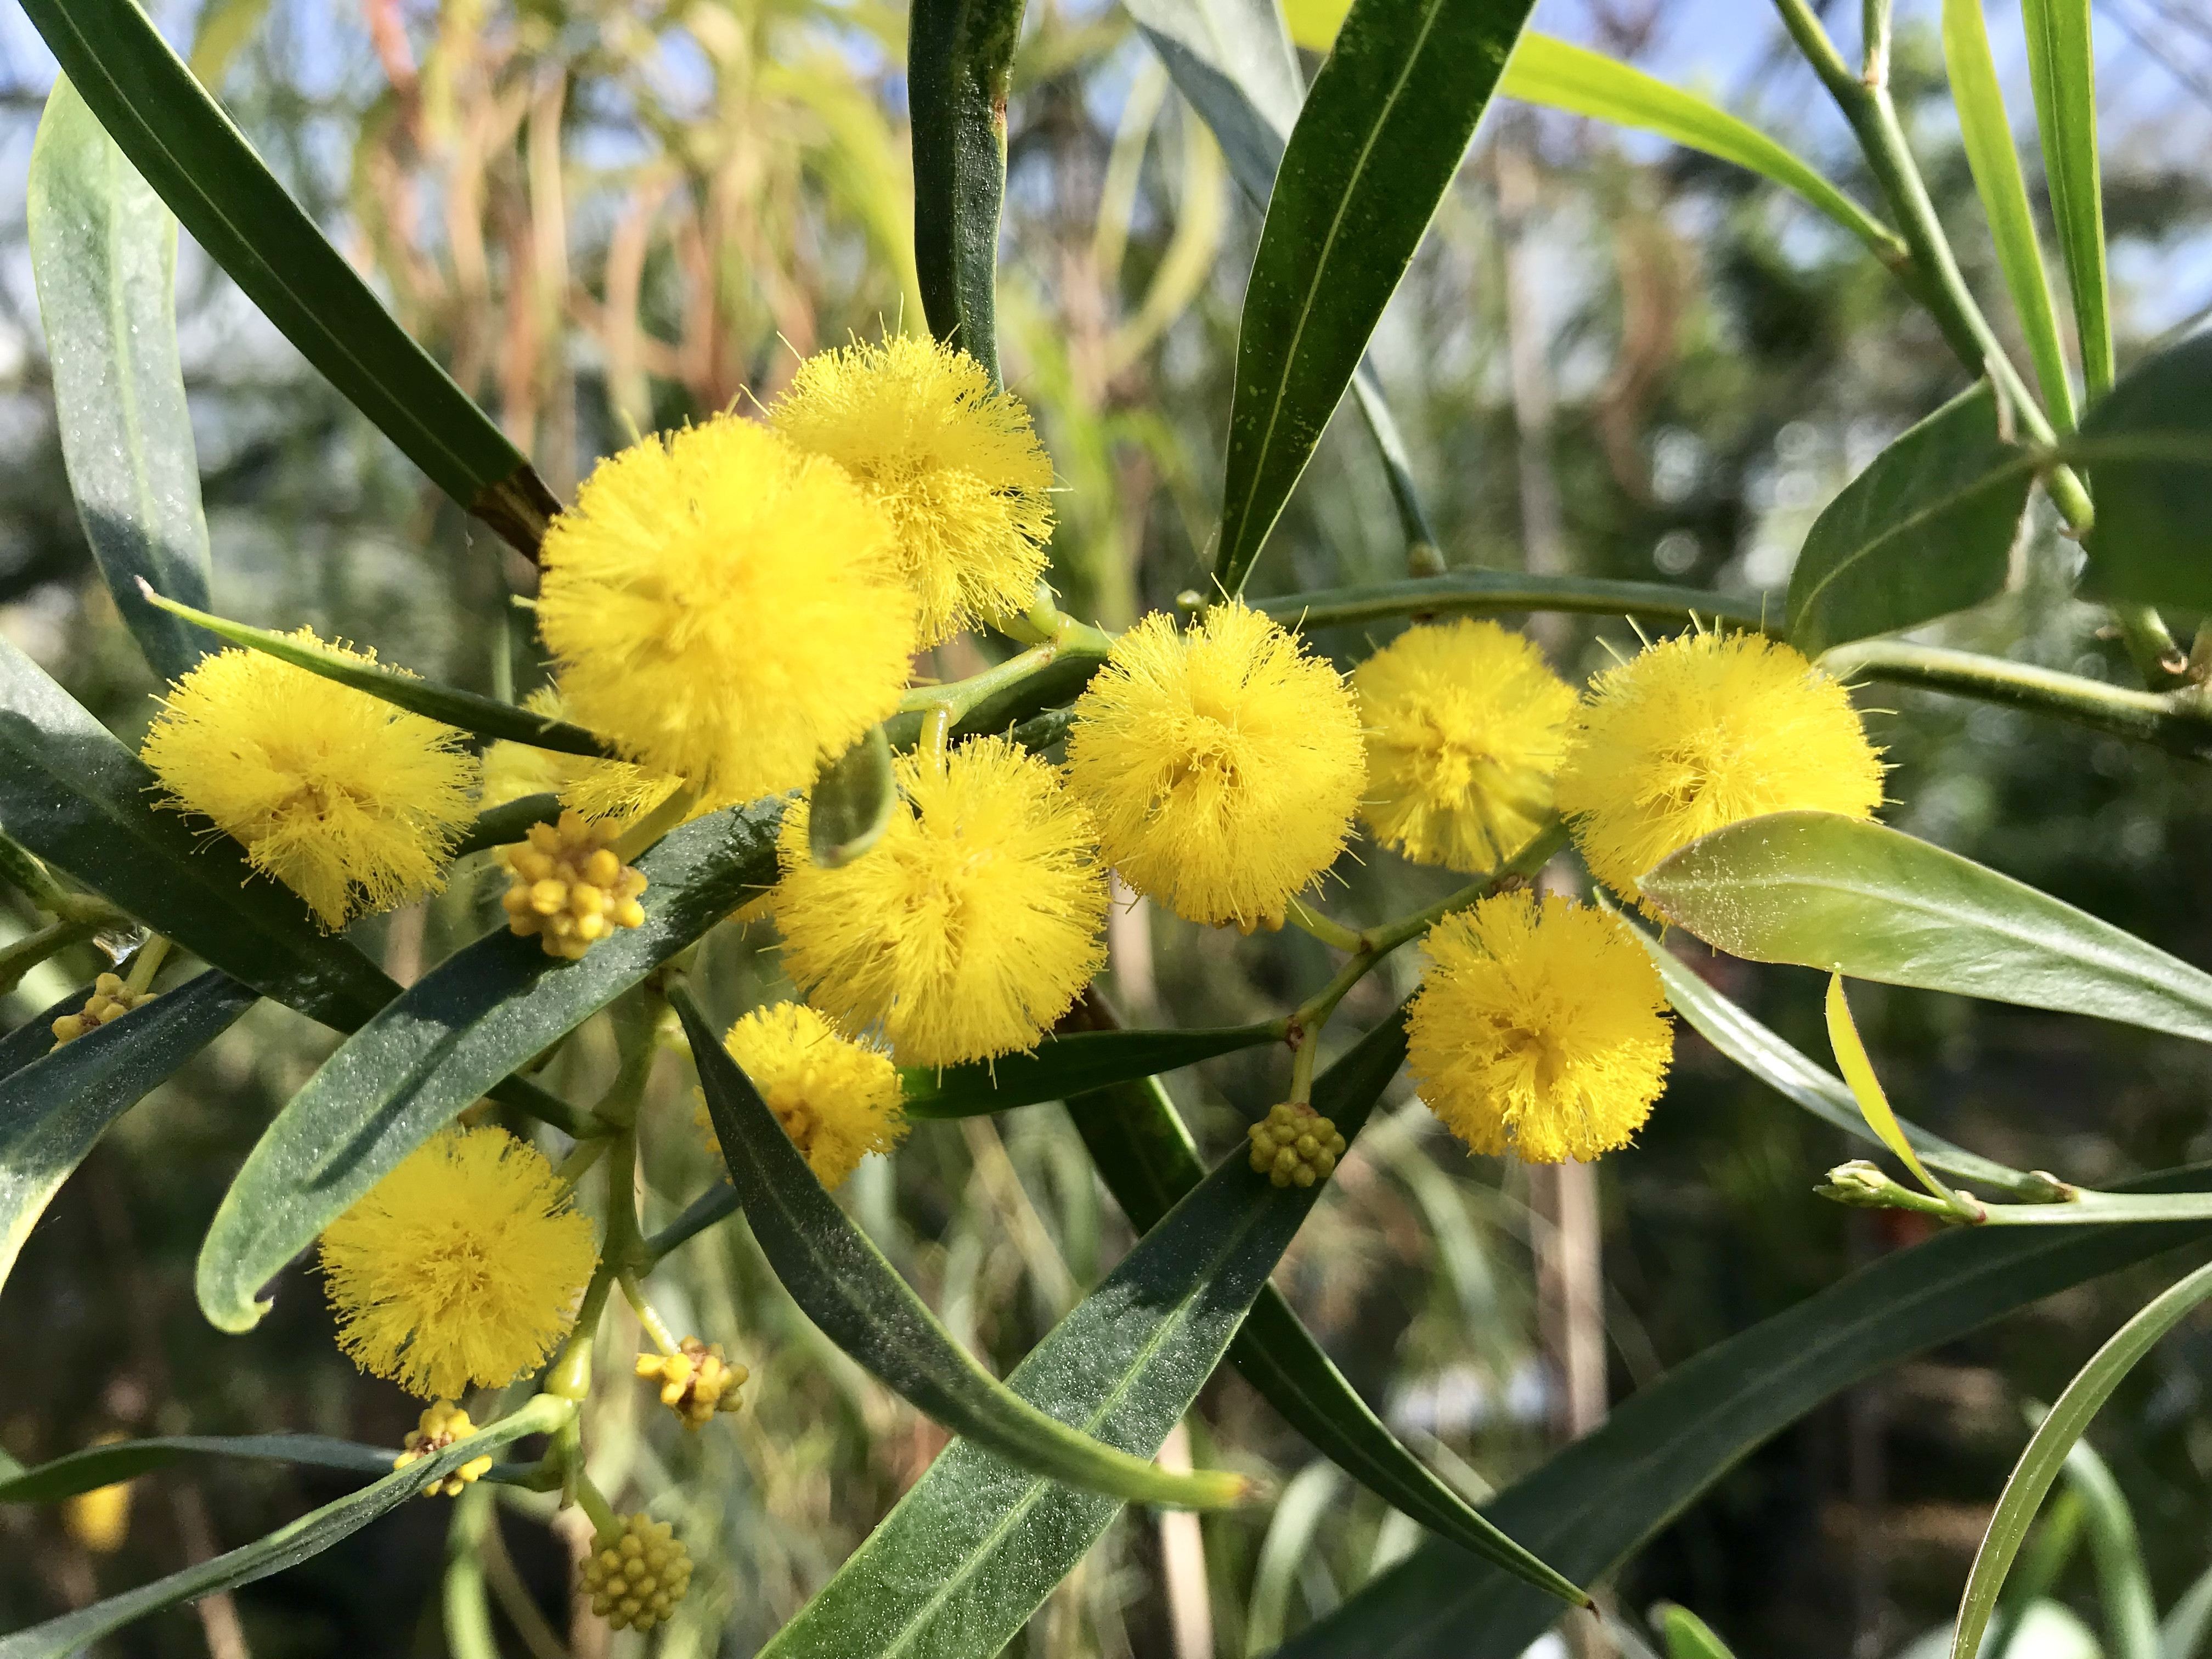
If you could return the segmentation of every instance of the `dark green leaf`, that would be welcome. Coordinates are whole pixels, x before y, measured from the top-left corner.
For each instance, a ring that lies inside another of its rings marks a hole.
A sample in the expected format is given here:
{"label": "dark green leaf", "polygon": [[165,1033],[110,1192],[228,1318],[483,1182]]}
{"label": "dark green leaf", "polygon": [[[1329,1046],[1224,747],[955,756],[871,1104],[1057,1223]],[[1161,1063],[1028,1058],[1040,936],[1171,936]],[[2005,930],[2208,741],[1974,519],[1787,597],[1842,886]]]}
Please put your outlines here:
{"label": "dark green leaf", "polygon": [[[1273,1285],[1263,1287],[1228,1351],[1231,1362],[1286,1420],[1334,1464],[1437,1534],[1532,1583],[1562,1595],[1571,1589],[1540,1560],[1498,1532],[1405,1447],[1358,1395]],[[1138,1231],[1147,1233],[1205,1175],[1195,1145],[1156,1078],[1149,1078],[1069,1101],[1068,1110],[1109,1188]],[[1401,1031],[1401,1014],[1389,1024]]]}
{"label": "dark green leaf", "polygon": [[159,789],[151,773],[25,655],[0,638],[0,823],[12,837],[115,904],[252,988],[343,1030],[365,1020],[396,991],[394,984],[350,943],[322,933],[296,894],[253,872],[236,842],[210,831],[204,820],[155,806]]}
{"label": "dark green leaf", "polygon": [[399,666],[367,661],[317,641],[236,623],[176,602],[167,595],[149,592],[143,597],[162,611],[181,617],[238,646],[260,652],[396,706],[475,735],[516,742],[550,751],[593,757],[612,757],[617,751],[589,730],[496,699],[427,681]]}
{"label": "dark green leaf", "polygon": [[1943,991],[2023,1006],[2087,1014],[2212,1042],[2212,976],[2094,917],[1972,861],[1885,826],[1806,811],[1745,820],[1690,844],[1638,881],[1644,896],[1665,917],[1721,950],[1753,960],[1797,963],[1862,979]]}
{"label": "dark green leaf", "polygon": [[1250,1483],[1227,1474],[1176,1474],[1073,1430],[991,1377],[951,1337],[820,1183],[775,1115],[704,1021],[686,993],[679,989],[672,997],[686,1031],[720,1146],[757,1242],[793,1298],[824,1334],[888,1386],[939,1423],[1017,1467],[1093,1493],[1190,1508],[1218,1507],[1246,1498]]}
{"label": "dark green leaf", "polygon": [[[1024,1474],[965,1439],[951,1445],[836,1576],[763,1650],[763,1659],[965,1659],[997,1651],[1106,1528],[1119,1504]],[[1099,1287],[1034,1349],[1008,1379],[1012,1389],[1048,1413],[1136,1455],[1152,1455],[1187,1409],[1322,1189],[1274,1188],[1233,1155],[1173,1207]],[[1403,1058],[1402,1026],[1392,1020],[1366,1039],[1316,1084],[1313,1101],[1351,1139]]]}
{"label": "dark green leaf", "polygon": [[452,856],[456,860],[476,853],[522,842],[533,824],[556,822],[562,809],[560,796],[550,792],[522,797],[481,812],[475,823],[454,846]]}
{"label": "dark green leaf", "polygon": [[52,1049],[54,1041],[51,1029],[54,1020],[79,1012],[93,991],[90,984],[70,991],[62,999],[0,1038],[0,1079],[4,1079],[46,1055]]}
{"label": "dark green leaf", "polygon": [[1031,1051],[996,1060],[939,1069],[908,1068],[902,1073],[908,1116],[921,1119],[953,1118],[989,1113],[1044,1101],[1064,1100],[1091,1090],[1175,1070],[1215,1056],[1282,1038],[1282,1023],[1266,1022],[1247,1026],[1196,1030],[1080,1031],[1048,1035]]}
{"label": "dark green leaf", "polygon": [[[1789,1043],[1708,983],[1689,965],[1640,927],[1629,927],[1660,971],[1670,1006],[1722,1054],[1811,1114],[1869,1144],[1881,1144],[1843,1081]],[[2028,1201],[2050,1201],[2064,1195],[2041,1177],[1993,1162],[1902,1119],[1899,1125],[1917,1155],[1933,1167]]]}
{"label": "dark green leaf", "polygon": [[1790,641],[1811,657],[1838,643],[1904,629],[1981,603],[2003,589],[2013,544],[2033,479],[2033,462],[2000,437],[1996,393],[1985,380],[1936,411],[1891,444],[1822,511],[1808,535],[1791,575],[1788,600]]}
{"label": "dark green leaf", "polygon": [[320,1553],[457,1471],[463,1464],[519,1438],[554,1429],[574,1407],[568,1402],[540,1396],[521,1410],[438,1453],[384,1476],[376,1482],[310,1513],[251,1544],[78,1611],[0,1638],[0,1659],[67,1659],[107,1634],[155,1611],[267,1577]]}
{"label": "dark green leaf", "polygon": [[24,9],[94,114],[198,242],[303,355],[455,501],[530,555],[559,502],[498,428],[392,318],[345,258],[322,235],[132,0],[27,0]]}
{"label": "dark green leaf", "polygon": [[[1763,1441],[1826,1401],[1907,1357],[1957,1338],[2034,1300],[2212,1234],[2212,1222],[2088,1229],[1964,1229],[1893,1253],[1782,1314],[1707,1350],[1614,1409],[1607,1422],[1485,1507],[1492,1520],[1567,1572],[1588,1582],[1613,1571]],[[1556,1602],[1451,1548],[1431,1542],[1278,1651],[1281,1659],[1513,1659],[1558,1616]],[[2202,1190],[2212,1186],[2212,1170],[2198,1167],[2130,1184],[2134,1190]]]}
{"label": "dark green leaf", "polygon": [[210,558],[194,444],[177,351],[173,298],[176,222],[63,76],[57,79],[38,130],[27,184],[27,234],[48,352],[58,428],[70,483],[88,541],[122,617],[161,678],[179,678],[212,644],[203,635],[149,606],[137,586],[142,578],[198,605],[207,603]]}
{"label": "dark green leaf", "polygon": [[2212,611],[2212,520],[2203,508],[2212,495],[2212,334],[2198,334],[2141,362],[2084,420],[2077,441],[2063,448],[2089,464],[2096,492],[2096,525],[2088,542],[2089,583],[2100,593]]}
{"label": "dark green leaf", "polygon": [[54,1049],[50,1031],[40,1031],[52,1051],[0,1080],[0,1284],[4,1282],[26,1238],[52,1198],[111,1123],[226,1030],[258,999],[256,993],[222,972],[210,970],[117,1019]]}
{"label": "dark green leaf", "polygon": [[1741,598],[1654,583],[1567,576],[1533,576],[1514,572],[1461,570],[1441,575],[1297,593],[1258,601],[1255,608],[1290,628],[1310,629],[1399,618],[1548,611],[1652,617],[1674,623],[1728,622],[1749,629],[1779,630],[1783,622],[1778,608]]}
{"label": "dark green leaf", "polygon": [[995,270],[1006,172],[1006,105],[1024,0],[915,0],[909,16],[908,78],[915,183],[915,239],[918,275],[927,321],[937,337],[957,346],[985,366],[995,384],[1000,380],[995,338]]}
{"label": "dark green leaf", "polygon": [[0,1481],[0,1503],[51,1503],[196,1457],[219,1457],[305,1464],[382,1477],[392,1472],[395,1451],[317,1435],[278,1433],[232,1437],[185,1436],[123,1441],[79,1450]]}
{"label": "dark green leaf", "polygon": [[2021,9],[2047,188],[2069,276],[2088,401],[2093,406],[2112,385],[2114,370],[2098,145],[2094,60],[2090,0],[2023,0]]}
{"label": "dark green leaf", "polygon": [[830,870],[844,866],[872,849],[889,825],[897,799],[890,744],[884,727],[878,724],[841,757],[823,764],[809,797],[809,853],[816,866]]}
{"label": "dark green leaf", "polygon": [[1360,362],[1372,331],[1458,167],[1471,135],[1530,9],[1530,0],[1358,0],[1309,94],[1284,154],[1252,271],[1242,317],[1215,578],[1224,592],[1237,593]]}
{"label": "dark green leaf", "polygon": [[220,1206],[203,1246],[196,1279],[201,1309],[223,1330],[251,1329],[266,1310],[256,1293],[296,1254],[404,1157],[495,1085],[632,987],[774,879],[776,805],[717,812],[676,830],[637,861],[648,878],[642,927],[616,931],[574,964],[545,955],[536,939],[497,932],[453,954],[365,1024],[286,1105],[257,1144]]}

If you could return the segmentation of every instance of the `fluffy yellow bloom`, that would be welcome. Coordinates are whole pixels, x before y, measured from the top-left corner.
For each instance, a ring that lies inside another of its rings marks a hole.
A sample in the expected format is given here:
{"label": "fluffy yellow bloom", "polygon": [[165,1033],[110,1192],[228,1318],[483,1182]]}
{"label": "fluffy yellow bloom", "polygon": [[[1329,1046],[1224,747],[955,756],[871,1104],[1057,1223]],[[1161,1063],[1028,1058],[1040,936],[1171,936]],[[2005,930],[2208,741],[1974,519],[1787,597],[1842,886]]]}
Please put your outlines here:
{"label": "fluffy yellow bloom", "polygon": [[1674,1039],[1657,971],[1618,919],[1560,896],[1522,890],[1493,896],[1437,923],[1426,938],[1428,965],[1408,1018],[1408,1066],[1431,1111],[1475,1152],[1502,1156],[1509,1148],[1530,1163],[1588,1160],[1630,1141],[1664,1086]]}
{"label": "fluffy yellow bloom", "polygon": [[865,487],[893,521],[902,568],[920,602],[920,644],[933,646],[975,622],[1030,609],[1052,531],[1052,464],[1019,398],[994,388],[988,371],[968,354],[927,338],[898,334],[879,346],[860,343],[808,357],[769,415],[773,426],[803,450],[836,461]]}
{"label": "fluffy yellow bloom", "polygon": [[[234,648],[205,659],[170,690],[141,747],[141,757],[161,781],[169,806],[204,815],[243,844],[254,867],[296,890],[327,930],[336,930],[355,915],[393,908],[439,890],[449,848],[474,817],[478,763],[460,747],[459,732],[261,653]],[[320,645],[305,628],[293,637]],[[375,657],[335,647],[365,663]]]}
{"label": "fluffy yellow bloom", "polygon": [[1233,600],[1212,607],[1200,623],[1180,634],[1169,617],[1155,612],[1124,635],[1079,702],[1066,751],[1071,789],[1097,817],[1105,855],[1131,886],[1200,924],[1280,927],[1287,899],[1327,869],[1341,848],[1363,787],[1361,720],[1351,694],[1329,664],[1305,654],[1291,635]]}
{"label": "fluffy yellow bloom", "polygon": [[1756,635],[1688,633],[1656,645],[1596,678],[1578,717],[1556,781],[1556,797],[1592,873],[1619,894],[1638,897],[1638,878],[1688,842],[1746,817],[1806,808],[1867,819],[1881,801],[1883,769],[1844,688],[1788,646]]}
{"label": "fluffy yellow bloom", "polygon": [[647,439],[600,464],[544,538],[537,622],[558,664],[562,696],[574,717],[648,770],[680,776],[710,800],[726,805],[806,785],[823,758],[840,753],[896,708],[915,645],[913,597],[901,579],[888,520],[834,463],[805,456],[763,426],[721,415],[702,426]]}
{"label": "fluffy yellow bloom", "polygon": [[995,737],[966,743],[942,759],[903,756],[895,764],[903,798],[875,849],[839,870],[821,869],[810,860],[805,806],[785,814],[780,844],[783,870],[773,912],[784,940],[783,964],[811,1003],[849,1030],[878,1024],[901,1063],[936,1067],[1030,1048],[1101,967],[1107,888],[1091,816],[1063,788],[1053,767],[1009,742]]}
{"label": "fluffy yellow bloom", "polygon": [[[725,1048],[761,1094],[824,1188],[833,1190],[843,1183],[865,1155],[892,1152],[907,1133],[903,1094],[896,1068],[883,1051],[845,1036],[818,1012],[800,1004],[786,1002],[746,1014],[726,1035]],[[703,1097],[695,1109],[695,1120],[720,1152]]]}
{"label": "fluffy yellow bloom", "polygon": [[[488,809],[538,793],[554,793],[588,819],[626,825],[662,803],[681,786],[681,780],[621,761],[561,753],[517,742],[499,739],[485,749],[481,805]],[[548,686],[533,690],[525,700],[525,708],[550,719],[567,720],[572,718],[556,687]]]}
{"label": "fluffy yellow bloom", "polygon": [[1577,699],[1528,639],[1487,621],[1462,618],[1449,623],[1413,627],[1359,666],[1351,678],[1366,728],[1367,795],[1359,813],[1378,840],[1416,862],[1471,872],[1494,868],[1528,842],[1552,807],[1553,783]]}
{"label": "fluffy yellow bloom", "polygon": [[328,1296],[337,1315],[340,1345],[359,1365],[424,1398],[452,1398],[469,1386],[500,1387],[539,1365],[568,1329],[597,1260],[592,1226],[544,1155],[501,1128],[444,1131],[417,1149],[324,1232],[320,1252]]}

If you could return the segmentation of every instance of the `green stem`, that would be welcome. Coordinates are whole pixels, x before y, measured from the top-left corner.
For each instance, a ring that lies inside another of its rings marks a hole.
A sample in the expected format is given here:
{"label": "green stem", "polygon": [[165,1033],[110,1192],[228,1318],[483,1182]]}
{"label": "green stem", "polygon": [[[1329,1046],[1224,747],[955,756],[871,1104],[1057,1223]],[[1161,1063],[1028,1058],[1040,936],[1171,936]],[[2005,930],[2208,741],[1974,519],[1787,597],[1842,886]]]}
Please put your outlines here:
{"label": "green stem", "polygon": [[0,878],[17,888],[38,909],[58,915],[64,913],[68,896],[41,860],[13,839],[0,833]]}
{"label": "green stem", "polygon": [[645,1332],[664,1355],[672,1355],[679,1352],[681,1345],[645,1295],[638,1273],[626,1270],[617,1275],[624,1295]]}
{"label": "green stem", "polygon": [[893,749],[904,751],[924,741],[930,726],[945,733],[988,702],[1047,673],[1063,659],[1103,664],[1111,650],[1115,636],[1066,615],[1042,599],[1024,617],[1009,624],[1036,641],[1009,659],[969,678],[943,685],[915,688],[902,699],[899,712],[884,724]]}
{"label": "green stem", "polygon": [[134,957],[131,971],[125,981],[125,990],[134,994],[143,993],[149,989],[172,947],[170,939],[157,933],[149,933]]}
{"label": "green stem", "polygon": [[1863,41],[1862,82],[1872,88],[1886,88],[1888,81],[1892,31],[1892,0],[1863,0],[1862,11]]}
{"label": "green stem", "polygon": [[603,1261],[588,1285],[576,1322],[545,1376],[543,1392],[558,1398],[580,1402],[588,1397],[592,1382],[592,1353],[598,1327],[615,1279],[615,1270]]}
{"label": "green stem", "polygon": [[100,930],[94,925],[82,921],[64,920],[49,923],[0,950],[0,997],[12,993],[29,971],[58,953],[89,939]]}
{"label": "green stem", "polygon": [[591,1480],[579,1470],[573,1488],[574,1498],[592,1522],[598,1537],[606,1538],[620,1533],[622,1524],[609,1501]]}
{"label": "green stem", "polygon": [[1356,953],[1362,948],[1361,936],[1358,932],[1346,927],[1314,909],[1295,895],[1285,902],[1285,919],[1293,926],[1324,944],[1344,951]]}
{"label": "green stem", "polygon": [[556,822],[562,808],[558,793],[544,793],[528,795],[481,811],[471,828],[452,848],[449,856],[455,860],[479,852],[521,842],[534,823]]}
{"label": "green stem", "polygon": [[605,1152],[612,1142],[610,1136],[603,1134],[588,1139],[579,1140],[556,1170],[556,1177],[573,1188]]}

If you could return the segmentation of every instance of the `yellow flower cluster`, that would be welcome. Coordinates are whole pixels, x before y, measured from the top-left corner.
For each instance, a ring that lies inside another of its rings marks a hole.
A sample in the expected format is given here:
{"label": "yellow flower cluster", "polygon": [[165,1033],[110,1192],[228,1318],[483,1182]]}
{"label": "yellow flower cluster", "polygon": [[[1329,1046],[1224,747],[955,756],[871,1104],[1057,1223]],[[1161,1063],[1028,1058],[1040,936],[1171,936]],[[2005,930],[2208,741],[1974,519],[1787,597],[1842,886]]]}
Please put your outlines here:
{"label": "yellow flower cluster", "polygon": [[734,1412],[741,1404],[740,1389],[750,1375],[746,1366],[729,1364],[720,1344],[708,1344],[688,1335],[678,1345],[678,1352],[671,1355],[638,1354],[635,1363],[635,1376],[658,1382],[660,1402],[673,1411],[690,1430],[696,1431],[719,1413]]}
{"label": "yellow flower cluster", "polygon": [[[467,1413],[449,1400],[438,1399],[422,1412],[416,1428],[405,1436],[403,1452],[392,1460],[395,1472],[433,1454],[477,1431]],[[474,1483],[492,1468],[494,1460],[489,1454],[466,1462],[443,1480],[434,1482],[424,1489],[424,1497],[458,1497],[466,1485]]]}
{"label": "yellow flower cluster", "polygon": [[590,823],[577,809],[564,810],[556,824],[533,824],[525,842],[501,848],[500,855],[511,878],[501,902],[512,934],[538,937],[544,953],[569,960],[580,959],[591,945],[617,929],[641,927],[646,918],[640,899],[649,884],[641,872],[624,864],[614,846],[618,836],[613,824]]}
{"label": "yellow flower cluster", "polygon": [[590,1224],[544,1155],[497,1127],[443,1131],[411,1154],[324,1232],[319,1253],[342,1346],[364,1370],[391,1378],[421,1398],[451,1398],[469,1386],[501,1387],[541,1364],[574,1322],[577,1301],[598,1261]]}
{"label": "yellow flower cluster", "polygon": [[151,1001],[158,993],[131,990],[122,977],[111,972],[97,975],[93,990],[79,1013],[58,1017],[51,1026],[56,1048]]}
{"label": "yellow flower cluster", "polygon": [[673,1536],[671,1524],[653,1522],[641,1512],[622,1518],[615,1533],[600,1534],[580,1572],[580,1590],[594,1613],[617,1629],[633,1628],[643,1634],[665,1620],[687,1593],[693,1566],[685,1546]]}
{"label": "yellow flower cluster", "polygon": [[[903,1093],[896,1067],[881,1050],[847,1037],[814,1009],[788,1001],[749,1013],[733,1024],[725,1038],[726,1048],[769,1105],[824,1188],[834,1190],[843,1183],[866,1155],[892,1152],[907,1133]],[[702,1097],[695,1109],[695,1120],[720,1152]]]}

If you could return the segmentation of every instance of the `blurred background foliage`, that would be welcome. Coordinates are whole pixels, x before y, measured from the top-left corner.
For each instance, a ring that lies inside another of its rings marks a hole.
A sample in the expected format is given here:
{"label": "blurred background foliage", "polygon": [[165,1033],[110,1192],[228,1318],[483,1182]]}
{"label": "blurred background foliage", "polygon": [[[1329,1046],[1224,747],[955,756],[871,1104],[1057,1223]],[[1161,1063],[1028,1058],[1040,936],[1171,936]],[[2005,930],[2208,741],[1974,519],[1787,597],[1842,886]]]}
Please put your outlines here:
{"label": "blurred background foliage", "polygon": [[[876,0],[212,0],[158,13],[288,183],[560,491],[633,434],[774,395],[805,351],[917,322],[903,104],[904,15]],[[1511,106],[1487,123],[1376,345],[1449,564],[1638,577],[1778,596],[1805,527],[1840,483],[1959,381],[1932,326],[1855,244],[1720,163]],[[1361,1139],[1280,1278],[1355,1382],[1449,1480],[1479,1494],[1530,1468],[1571,1422],[1559,1362],[1575,1319],[1601,1316],[1613,1395],[1909,1239],[1914,1218],[1836,1210],[1808,1192],[1844,1144],[1683,1033],[1674,1084],[1638,1147],[1606,1162],[1598,1191],[1601,1308],[1565,1306],[1559,1232],[1523,1169],[1467,1157],[1408,1099]],[[1220,465],[1239,293],[1258,228],[1212,144],[1121,13],[1079,0],[1033,0],[1015,79],[1000,339],[1011,382],[1034,406],[1063,483],[1053,556],[1067,610],[1118,627],[1200,580]],[[0,1305],[0,1449],[32,1462],[113,1433],[301,1430],[396,1444],[412,1409],[337,1353],[316,1278],[296,1265],[251,1337],[221,1337],[193,1312],[189,1269],[207,1218],[258,1129],[331,1047],[329,1035],[265,1002],[110,1134],[33,1237]],[[1693,1606],[1747,1654],[1887,1655],[1948,1615],[2033,1397],[2047,1398],[2153,1281],[2089,1285],[1849,1396],[1772,1443],[1682,1519],[1617,1588],[1627,1615],[1664,1595]],[[216,559],[216,608],[252,623],[338,633],[447,681],[518,696],[542,678],[506,591],[528,572],[459,518],[189,249],[178,296]],[[942,1433],[845,1361],[792,1310],[738,1224],[696,1241],[655,1279],[663,1310],[752,1366],[747,1410],[690,1437],[619,1381],[592,1406],[595,1479],[680,1526],[702,1567],[663,1652],[749,1654],[813,1591],[939,1449]],[[2003,711],[1899,692],[1872,697],[1898,823],[2039,884],[2196,962],[2212,961],[2206,775],[2192,763]],[[1127,1513],[1016,1644],[1040,1659],[1261,1653],[1412,1545],[1413,1528],[1323,1465],[1227,1371],[1188,1425],[1198,1453],[1282,1480],[1273,1508],[1197,1519]],[[1900,1109],[1992,1156],[2085,1181],[2212,1155],[2203,1050],[2079,1020],[1865,987],[1859,1014]],[[854,1212],[961,1337],[1003,1372],[1130,1243],[1058,1106],[988,1120],[925,1125],[848,1188]],[[2212,30],[2185,0],[2114,0],[2100,36],[2123,363],[2212,304]],[[156,692],[96,580],[64,484],[15,189],[0,229],[0,628],[133,740]],[[415,1504],[294,1571],[133,1628],[109,1645],[129,1655],[438,1654],[442,1505]],[[0,1625],[21,1626],[247,1538],[331,1495],[316,1471],[224,1468],[141,1481],[119,1536],[88,1512],[0,1511]],[[1709,88],[1868,194],[1813,83],[1759,0],[1558,0],[1538,24]],[[2096,1434],[2133,1506],[2161,1606],[2207,1565],[2212,1332],[2188,1327],[2141,1371]],[[1298,934],[1240,940],[1134,908],[1115,918],[1111,991],[1133,1016],[1196,1026],[1273,1013],[1324,976],[1322,948]],[[1263,592],[1399,574],[1405,540],[1365,433],[1340,419],[1260,568]],[[2118,680],[2130,671],[2067,591],[2073,550],[2042,525],[2020,548],[2011,592],[1944,637]],[[569,1620],[563,1580],[578,1533],[509,1492],[491,1573],[510,1653],[605,1652],[604,1627]],[[1993,316],[2008,316],[1944,91],[1930,7],[1905,7],[1895,82],[1946,223]],[[435,902],[356,929],[404,981],[485,924],[489,883],[467,868]],[[1172,1090],[1213,1152],[1279,1095],[1283,1058],[1262,1050],[1175,1077]],[[648,1221],[668,1217],[714,1178],[672,1062],[648,1115]],[[0,20],[0,158],[18,180],[52,68],[17,15]],[[1813,976],[1708,957],[1699,967],[1803,1048],[1822,1053]],[[726,1015],[781,989],[772,939],[730,927],[709,940],[701,982]],[[1329,907],[1373,921],[1441,892],[1438,877],[1367,848]],[[1586,674],[1633,642],[1624,624],[1532,623],[1565,671]],[[1349,1033],[1411,988],[1410,961],[1359,988],[1341,1023]],[[562,1082],[586,1098],[611,1065],[604,1032],[588,1030]],[[12,1024],[67,988],[49,965],[11,1000]],[[2085,1558],[2057,1586],[2094,1625],[2097,1584]],[[941,647],[934,672],[973,672],[981,645]]]}

